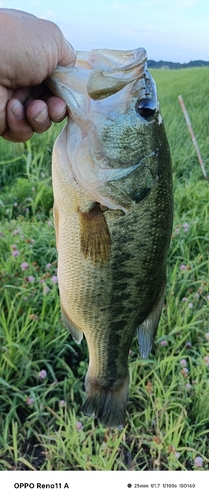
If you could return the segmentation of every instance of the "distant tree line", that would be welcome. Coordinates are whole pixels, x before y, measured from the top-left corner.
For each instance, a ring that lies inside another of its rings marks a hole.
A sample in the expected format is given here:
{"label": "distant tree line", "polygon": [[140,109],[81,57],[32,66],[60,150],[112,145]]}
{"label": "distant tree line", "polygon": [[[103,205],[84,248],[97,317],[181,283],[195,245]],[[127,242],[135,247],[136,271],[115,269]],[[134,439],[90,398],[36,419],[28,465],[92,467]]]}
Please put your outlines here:
{"label": "distant tree line", "polygon": [[166,69],[178,69],[185,68],[196,67],[209,66],[209,62],[201,60],[190,61],[189,63],[176,63],[172,62],[164,61],[161,60],[157,62],[153,60],[148,60],[147,63],[149,68]]}

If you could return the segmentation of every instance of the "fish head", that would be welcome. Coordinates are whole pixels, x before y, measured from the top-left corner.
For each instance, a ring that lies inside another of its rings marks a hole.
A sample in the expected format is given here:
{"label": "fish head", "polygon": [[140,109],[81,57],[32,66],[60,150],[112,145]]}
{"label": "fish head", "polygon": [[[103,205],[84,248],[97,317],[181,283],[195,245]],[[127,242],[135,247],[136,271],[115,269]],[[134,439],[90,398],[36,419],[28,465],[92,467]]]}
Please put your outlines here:
{"label": "fish head", "polygon": [[151,138],[155,126],[159,124],[161,118],[155,83],[149,72],[146,69],[141,76],[134,81],[128,84],[121,90],[106,98],[91,103],[91,112],[94,117],[94,134],[89,135],[89,140],[92,157],[95,157],[95,161],[99,161],[101,156],[104,162],[111,168],[123,168],[132,167],[137,164],[143,158],[143,154],[150,154],[150,144],[146,145],[146,138]]}
{"label": "fish head", "polygon": [[143,73],[135,80],[116,93],[103,99],[92,102],[91,111],[94,118],[94,124],[88,137],[88,146],[94,167],[97,172],[98,181],[95,185],[95,190],[108,197],[112,202],[111,208],[121,208],[125,211],[130,211],[149,194],[150,190],[155,186],[159,178],[159,150],[163,147],[162,136],[162,118],[158,102],[156,86],[154,80],[145,67]]}
{"label": "fish head", "polygon": [[133,210],[138,203],[146,197],[155,186],[159,178],[159,152],[164,146],[164,139],[165,134],[160,111],[155,82],[147,69],[146,63],[147,55],[145,49],[137,49],[133,51],[113,51],[105,49],[86,53],[77,53],[77,68],[58,68],[49,80],[52,90],[66,101],[69,111],[67,148],[69,160],[76,179],[92,200],[110,208],[122,210],[127,213]]}

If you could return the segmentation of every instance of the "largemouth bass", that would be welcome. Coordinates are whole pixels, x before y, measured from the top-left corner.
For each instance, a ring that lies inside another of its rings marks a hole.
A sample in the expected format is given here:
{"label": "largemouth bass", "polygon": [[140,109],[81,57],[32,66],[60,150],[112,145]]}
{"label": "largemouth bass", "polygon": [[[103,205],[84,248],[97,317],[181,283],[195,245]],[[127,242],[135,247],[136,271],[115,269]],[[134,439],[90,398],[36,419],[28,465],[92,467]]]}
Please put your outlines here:
{"label": "largemouth bass", "polygon": [[54,94],[63,98],[67,104],[69,115],[67,124],[56,141],[53,151],[52,168],[54,199],[54,214],[58,260],[58,279],[62,316],[75,341],[79,344],[85,334],[89,353],[89,365],[85,381],[87,397],[82,411],[87,415],[96,417],[104,426],[111,427],[123,426],[125,422],[129,383],[128,356],[134,336],[137,331],[141,357],[146,358],[149,354],[157,329],[165,297],[166,275],[166,264],[172,228],[173,210],[172,178],[170,153],[158,101],[155,82],[146,68],[147,53],[143,48],[130,51],[113,51],[104,49],[77,53],[76,68],[66,68],[58,67],[47,82]]}

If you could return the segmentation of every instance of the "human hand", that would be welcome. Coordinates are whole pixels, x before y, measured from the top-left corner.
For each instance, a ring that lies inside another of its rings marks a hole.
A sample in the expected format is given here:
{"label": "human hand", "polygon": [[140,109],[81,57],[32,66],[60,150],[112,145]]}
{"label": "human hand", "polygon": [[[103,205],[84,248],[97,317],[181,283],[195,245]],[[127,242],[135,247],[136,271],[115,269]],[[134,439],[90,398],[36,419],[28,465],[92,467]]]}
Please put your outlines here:
{"label": "human hand", "polygon": [[0,9],[0,58],[1,62],[0,71],[0,136],[10,141],[19,142],[26,142],[35,132],[40,133],[46,131],[51,125],[51,121],[60,122],[66,117],[66,106],[63,100],[52,95],[43,82],[54,70],[57,65],[68,66],[74,66],[76,59],[76,55],[73,48],[66,40],[57,25],[48,21],[40,19],[21,11],[10,9]]}

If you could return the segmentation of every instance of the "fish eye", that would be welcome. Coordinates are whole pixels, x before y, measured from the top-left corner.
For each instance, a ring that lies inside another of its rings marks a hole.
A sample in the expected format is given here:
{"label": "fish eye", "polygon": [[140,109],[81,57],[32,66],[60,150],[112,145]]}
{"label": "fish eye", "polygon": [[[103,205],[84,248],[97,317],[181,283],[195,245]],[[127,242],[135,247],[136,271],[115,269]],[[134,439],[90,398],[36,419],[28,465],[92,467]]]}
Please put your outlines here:
{"label": "fish eye", "polygon": [[156,108],[152,100],[150,99],[142,99],[142,100],[137,102],[136,105],[136,112],[140,114],[143,118],[148,119],[154,116],[156,109]]}

